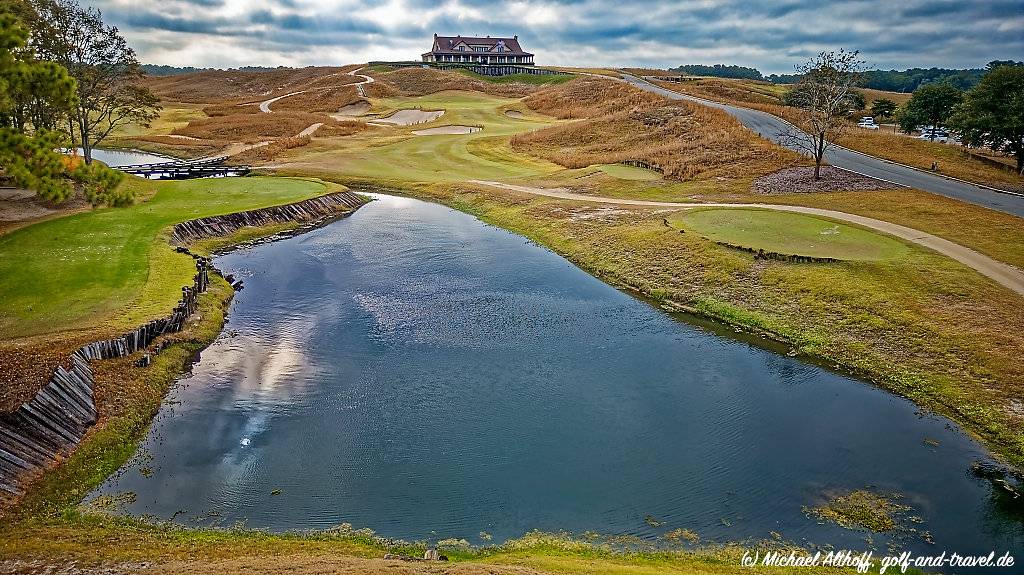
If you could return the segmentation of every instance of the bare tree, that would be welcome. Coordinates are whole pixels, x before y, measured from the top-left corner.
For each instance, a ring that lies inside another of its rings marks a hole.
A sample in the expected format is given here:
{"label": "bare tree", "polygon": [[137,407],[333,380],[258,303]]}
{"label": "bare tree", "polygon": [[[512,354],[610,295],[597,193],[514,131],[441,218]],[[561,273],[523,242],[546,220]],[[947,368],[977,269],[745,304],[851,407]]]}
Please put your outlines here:
{"label": "bare tree", "polygon": [[841,49],[837,51],[823,51],[814,58],[797,68],[800,79],[786,98],[787,102],[796,107],[799,112],[799,126],[782,135],[786,145],[807,151],[815,160],[814,179],[820,179],[820,169],[826,152],[831,145],[850,124],[846,118],[856,97],[856,87],[860,83],[865,64],[859,57],[859,51],[848,52]]}
{"label": "bare tree", "polygon": [[156,97],[140,83],[143,75],[140,64],[134,51],[115,27],[105,25],[98,10],[80,7],[74,0],[32,0],[37,16],[31,40],[40,56],[63,66],[77,82],[78,104],[70,123],[72,137],[82,145],[85,162],[91,164],[93,148],[109,135],[117,127],[132,123],[147,125],[157,116],[160,108]]}

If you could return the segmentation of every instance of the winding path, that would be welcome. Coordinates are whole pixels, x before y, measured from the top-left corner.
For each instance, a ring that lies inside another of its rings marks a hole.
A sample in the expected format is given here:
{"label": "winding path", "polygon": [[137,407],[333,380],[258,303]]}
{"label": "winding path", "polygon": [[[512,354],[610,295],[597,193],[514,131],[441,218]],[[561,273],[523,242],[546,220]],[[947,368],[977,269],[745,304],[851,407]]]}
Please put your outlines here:
{"label": "winding path", "polygon": [[[365,66],[348,72],[346,75],[362,77],[363,81],[352,84],[345,84],[340,86],[355,86],[360,97],[366,98],[363,86],[374,82],[373,77],[356,73],[365,68]],[[272,113],[271,104],[285,98],[311,91],[312,90],[302,90],[271,98],[260,103],[259,106],[260,111],[264,113]],[[317,88],[315,89],[324,90],[332,87]]]}
{"label": "winding path", "polygon": [[304,91],[299,91],[290,93],[272,98],[264,101],[259,104],[259,108],[261,112],[266,113],[272,113],[270,105],[275,102],[288,97],[300,94],[306,92],[306,90],[302,90]]}
{"label": "winding path", "polygon": [[573,193],[563,188],[539,188],[492,181],[472,180],[470,182],[524,193],[561,199],[598,203],[683,209],[710,207],[733,208],[753,208],[800,213],[853,223],[903,239],[945,255],[973,269],[1017,293],[1024,296],[1024,272],[1014,267],[996,260],[963,246],[937,236],[904,226],[872,218],[832,210],[801,206],[749,203],[687,203],[622,199]]}
{"label": "winding path", "polygon": [[355,84],[355,86],[359,95],[364,98],[366,97],[363,86],[375,82],[374,78],[367,75],[359,74],[357,73],[362,70],[366,67],[365,66],[348,72],[349,75],[353,76],[357,76],[363,78],[363,81]]}
{"label": "winding path", "polygon": [[[826,159],[829,164],[864,175],[978,205],[1018,216],[1024,216],[1024,195],[979,185],[930,173],[841,147],[833,146],[826,153]],[[793,126],[788,122],[776,116],[762,111],[725,104],[676,92],[627,74],[622,74],[624,81],[638,88],[675,100],[686,100],[722,110],[736,118],[745,127],[778,144],[787,146],[785,135],[793,133]],[[802,152],[790,142],[787,147]]]}

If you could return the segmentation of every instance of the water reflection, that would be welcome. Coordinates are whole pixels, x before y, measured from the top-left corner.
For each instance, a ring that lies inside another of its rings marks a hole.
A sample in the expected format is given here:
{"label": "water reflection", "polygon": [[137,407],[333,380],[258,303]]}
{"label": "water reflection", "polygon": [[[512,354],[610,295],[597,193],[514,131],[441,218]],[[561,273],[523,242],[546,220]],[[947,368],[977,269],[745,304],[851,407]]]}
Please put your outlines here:
{"label": "water reflection", "polygon": [[[173,161],[173,158],[150,153],[133,150],[92,149],[92,158],[101,162],[111,167],[115,167],[132,165],[160,163]],[[81,157],[84,152],[79,147],[76,151],[77,155]]]}
{"label": "water reflection", "polygon": [[170,399],[144,445],[155,471],[149,478],[132,470],[105,483],[100,492],[135,491],[139,497],[127,510],[167,518],[217,520],[273,529],[324,528],[347,522],[399,538],[464,537],[475,542],[481,530],[499,541],[535,529],[631,534],[653,539],[676,527],[695,530],[706,542],[768,537],[775,531],[789,540],[863,549],[865,533],[817,523],[800,511],[827,493],[869,487],[901,494],[924,520],[936,546],[918,538],[900,542],[921,553],[945,548],[968,554],[1024,547],[1019,521],[994,511],[989,483],[968,473],[972,460],[989,460],[983,449],[940,417],[920,416],[911,403],[827,370],[687,325],[594,279],[553,254],[512,235],[440,206],[384,196],[345,220],[302,236],[222,256],[217,265],[247,279],[232,308],[227,329]]}

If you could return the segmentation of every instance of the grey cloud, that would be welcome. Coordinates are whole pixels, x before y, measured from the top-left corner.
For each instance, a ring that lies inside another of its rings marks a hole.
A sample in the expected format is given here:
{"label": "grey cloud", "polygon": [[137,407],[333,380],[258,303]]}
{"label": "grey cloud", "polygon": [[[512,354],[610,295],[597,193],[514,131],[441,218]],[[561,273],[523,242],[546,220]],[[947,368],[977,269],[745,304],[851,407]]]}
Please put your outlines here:
{"label": "grey cloud", "polygon": [[[182,44],[204,35],[228,38],[239,50],[231,59],[272,52],[306,65],[329,63],[301,60],[313,48],[366,51],[368,47],[409,50],[408,58],[415,58],[428,47],[431,33],[519,35],[527,49],[537,53],[539,63],[673,66],[683,63],[730,63],[755,66],[766,72],[787,72],[804,57],[826,48],[859,49],[871,65],[898,68],[921,66],[981,66],[991,59],[1005,59],[1024,52],[1021,0],[966,2],[959,0],[860,0],[856,2],[724,0],[701,4],[644,0],[629,3],[613,0],[538,0],[538,5],[555,7],[564,17],[555,22],[531,26],[508,15],[508,3],[485,0],[459,0],[458,6],[479,10],[489,21],[468,20],[453,13],[402,26],[364,19],[358,8],[311,10],[305,2],[274,0],[272,9],[261,8],[228,20],[213,16],[224,0],[168,0],[157,7],[141,2],[126,10],[115,0],[95,0],[108,19],[126,32],[157,32],[181,35]],[[406,0],[406,10],[424,12],[446,5],[444,0]],[[363,0],[364,7],[386,6],[385,0]],[[573,61],[571,54],[585,54],[600,61]],[[144,60],[149,42],[138,46]],[[716,53],[711,59],[700,54]]]}

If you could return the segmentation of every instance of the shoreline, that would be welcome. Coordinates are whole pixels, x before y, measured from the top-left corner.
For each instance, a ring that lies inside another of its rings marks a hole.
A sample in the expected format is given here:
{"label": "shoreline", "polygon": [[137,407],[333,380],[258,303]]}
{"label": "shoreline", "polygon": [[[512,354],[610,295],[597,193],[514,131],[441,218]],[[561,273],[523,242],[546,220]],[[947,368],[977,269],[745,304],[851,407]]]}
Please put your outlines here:
{"label": "shoreline", "polygon": [[[173,343],[175,336],[208,319],[198,314],[199,304],[213,278],[229,283],[210,260],[210,246],[240,246],[255,239],[267,240],[289,231],[293,236],[348,216],[366,203],[363,196],[345,190],[287,204],[186,221],[172,226],[171,243],[193,258],[197,270],[192,286],[183,288],[184,295],[170,315],[150,322],[113,339],[90,342],[71,354],[71,368],[57,367],[53,375],[28,401],[9,413],[0,413],[0,487],[5,495],[0,501],[0,510],[18,510],[23,498],[56,467],[73,457],[80,446],[94,435],[99,423],[105,423],[104,414],[95,404],[94,360],[104,361],[131,358],[136,368],[146,369]],[[221,332],[221,324],[207,341],[201,341],[196,354],[210,344]],[[204,243],[198,254],[183,246]],[[190,369],[191,360],[176,373],[175,379]],[[231,300],[229,296],[224,302],[224,315]],[[228,286],[237,289],[241,282]]]}
{"label": "shoreline", "polygon": [[[85,534],[67,543],[54,543],[45,549],[84,558],[95,550],[84,544],[83,538],[108,536],[113,533],[145,533],[147,540],[146,549],[179,545],[186,541],[191,551],[195,545],[239,547],[243,555],[258,540],[275,553],[297,541],[318,548],[314,553],[334,552],[338,545],[347,553],[356,548],[359,556],[372,556],[395,551],[420,555],[423,542],[396,541],[379,538],[369,530],[317,531],[269,533],[246,529],[238,530],[181,527],[167,523],[154,523],[135,517],[99,517],[76,510],[70,524],[67,518],[59,519],[58,527],[87,530]],[[569,548],[557,552],[592,561],[595,554],[607,561],[664,561],[667,567],[690,561],[721,563],[723,555],[731,560],[740,548],[731,543],[658,549],[656,540],[641,550],[613,549],[567,534],[547,534],[532,532],[499,545],[444,548],[457,562],[483,560],[491,563],[495,558],[515,557],[524,551],[542,555],[563,545]],[[784,352],[765,344],[770,341],[784,347],[791,344],[779,335],[719,318],[695,308],[652,296],[640,288],[622,283],[580,263],[551,246],[537,242],[600,280],[674,316],[685,315],[723,331],[720,336],[730,336],[728,327],[744,327],[737,339],[755,343],[776,353]],[[222,333],[233,292],[220,275],[213,282],[219,290],[200,296],[207,304],[216,303],[222,316],[203,314],[204,336],[188,344],[174,343],[166,349],[172,351],[186,348],[190,351],[161,390],[152,412],[127,438],[133,446],[113,468],[119,468],[147,433],[151,421],[171,385],[185,372],[203,350]],[[295,235],[326,225],[352,213],[348,212],[334,218],[328,217],[305,225],[298,223],[285,229],[275,225],[238,229],[228,235],[200,240],[197,251],[212,255]],[[500,226],[481,215],[434,198],[420,196],[415,191],[375,188],[372,192],[404,195],[438,203],[470,215],[486,223],[536,241],[520,232]],[[16,537],[11,537],[10,546],[0,542],[0,558],[21,556],[13,547]],[[23,537],[29,534],[15,521],[8,532]],[[113,556],[125,552],[124,543],[114,544]],[[790,544],[781,542],[753,542],[754,546]],[[819,358],[804,355],[801,359],[815,363]],[[352,193],[371,192],[367,189],[353,188]],[[893,393],[879,384],[864,381]],[[58,528],[43,524],[39,529]],[[827,369],[845,368],[835,364]],[[821,358],[823,364],[832,360]]]}
{"label": "shoreline", "polygon": [[[1017,482],[1015,487],[1002,486],[1018,494],[1024,493],[1024,467],[1014,463],[1012,454],[1002,451],[1007,447],[994,442],[940,403],[912,396],[912,390],[903,391],[904,386],[891,375],[851,364],[838,357],[799,350],[799,343],[786,335],[761,326],[756,323],[743,321],[734,314],[727,314],[706,305],[700,306],[677,301],[632,284],[603,269],[591,265],[523,230],[505,226],[448,198],[446,189],[444,196],[424,190],[376,185],[364,181],[337,179],[331,180],[357,191],[398,195],[437,203],[470,215],[488,224],[521,236],[550,250],[601,281],[642,300],[668,313],[679,314],[721,326],[727,336],[730,327],[734,333],[744,333],[752,337],[755,344],[774,353],[785,355],[793,354],[800,359],[845,375],[909,401],[921,409],[944,417],[956,424],[961,431],[977,441],[1000,466],[1003,473]],[[783,351],[780,346],[789,347],[789,351]]]}

